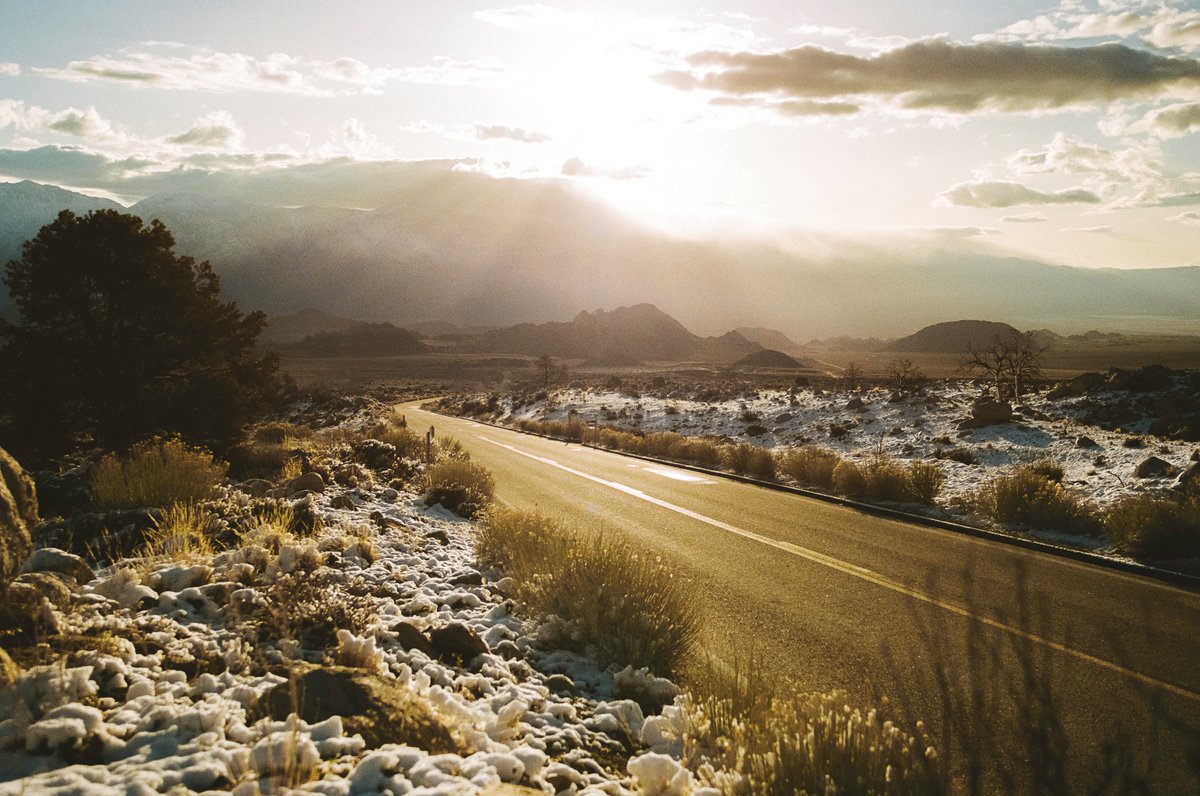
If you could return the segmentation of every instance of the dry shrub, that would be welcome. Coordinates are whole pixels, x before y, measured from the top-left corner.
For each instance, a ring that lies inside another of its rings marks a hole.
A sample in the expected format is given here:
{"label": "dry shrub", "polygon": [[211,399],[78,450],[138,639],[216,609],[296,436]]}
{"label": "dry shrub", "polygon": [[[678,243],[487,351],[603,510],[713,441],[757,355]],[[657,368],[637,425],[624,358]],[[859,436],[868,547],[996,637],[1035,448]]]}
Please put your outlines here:
{"label": "dry shrub", "polygon": [[684,763],[699,774],[702,782],[728,795],[750,793],[766,796],[817,793],[925,794],[943,790],[937,757],[919,723],[915,733],[904,732],[877,709],[864,710],[847,705],[842,693],[810,694],[766,680],[757,667],[739,664],[732,673],[716,673],[715,666],[698,682],[686,712]]}
{"label": "dry shrub", "polygon": [[780,455],[780,469],[801,485],[829,489],[834,487],[833,473],[841,458],[836,452],[814,446],[805,446],[798,449],[786,451]]}
{"label": "dry shrub", "polygon": [[195,502],[211,496],[215,487],[224,477],[227,469],[224,463],[215,460],[211,452],[203,448],[190,446],[177,437],[165,438],[156,437],[134,446],[125,457],[108,454],[98,462],[92,477],[92,488],[96,503],[103,509],[125,509],[167,506],[177,502]]}
{"label": "dry shrub", "polygon": [[482,466],[464,459],[450,459],[431,466],[427,474],[428,488],[424,499],[427,505],[440,504],[445,508],[468,518],[472,517],[490,503],[493,497],[495,485],[491,473]]}
{"label": "dry shrub", "polygon": [[1140,558],[1181,558],[1200,555],[1200,497],[1173,498],[1157,497],[1143,494],[1126,496],[1112,503],[1103,513],[1104,531],[1114,546],[1120,550]]}
{"label": "dry shrub", "polygon": [[933,463],[921,461],[914,461],[909,464],[906,480],[909,500],[926,505],[934,505],[941,490],[945,483],[946,477],[941,467]]}
{"label": "dry shrub", "polygon": [[260,444],[287,447],[295,447],[299,441],[311,439],[315,432],[309,427],[286,422],[274,422],[259,426],[251,433],[251,442]]}
{"label": "dry shrub", "polygon": [[873,500],[892,502],[905,502],[909,496],[907,470],[903,465],[888,456],[881,455],[873,457],[863,470],[865,478],[865,496]]}
{"label": "dry shrub", "polygon": [[342,628],[361,637],[376,616],[377,608],[372,598],[346,593],[340,574],[328,569],[319,569],[314,572],[297,572],[280,575],[265,592],[266,606],[264,613],[234,618],[244,633],[257,641],[293,638],[306,650],[329,652],[335,650],[338,644],[337,631]]}
{"label": "dry shrub", "polygon": [[739,443],[724,446],[721,452],[722,465],[737,474],[746,475],[763,480],[773,480],[775,475],[775,461],[771,451],[756,445],[745,443]]}
{"label": "dry shrub", "polygon": [[364,434],[365,438],[374,439],[394,446],[400,456],[413,459],[422,459],[425,454],[424,436],[393,420],[384,420],[372,425],[365,430]]}
{"label": "dry shrub", "polygon": [[221,527],[216,516],[196,504],[176,502],[162,511],[159,517],[153,520],[153,527],[145,532],[142,554],[145,559],[167,559],[177,561],[184,561],[210,557],[215,549],[214,538]]}
{"label": "dry shrub", "polygon": [[1083,498],[1029,466],[1022,466],[1006,475],[998,476],[967,497],[967,502],[973,510],[1000,523],[1050,529],[1069,532],[1095,534],[1100,528],[1095,509]]}
{"label": "dry shrub", "polygon": [[1024,466],[1029,472],[1038,474],[1047,480],[1057,483],[1061,483],[1065,476],[1065,468],[1059,463],[1043,459]]}
{"label": "dry shrub", "polygon": [[865,495],[867,488],[867,480],[863,470],[857,463],[847,460],[842,460],[835,465],[832,475],[834,490],[840,494],[855,497]]}
{"label": "dry shrub", "polygon": [[640,552],[622,538],[569,530],[546,515],[493,507],[483,517],[475,546],[482,562],[500,569],[517,580],[513,598],[538,617],[558,616],[565,620],[572,640],[592,647],[605,663],[645,667],[666,677],[677,673],[696,644],[700,624],[691,585],[682,581],[667,565]]}

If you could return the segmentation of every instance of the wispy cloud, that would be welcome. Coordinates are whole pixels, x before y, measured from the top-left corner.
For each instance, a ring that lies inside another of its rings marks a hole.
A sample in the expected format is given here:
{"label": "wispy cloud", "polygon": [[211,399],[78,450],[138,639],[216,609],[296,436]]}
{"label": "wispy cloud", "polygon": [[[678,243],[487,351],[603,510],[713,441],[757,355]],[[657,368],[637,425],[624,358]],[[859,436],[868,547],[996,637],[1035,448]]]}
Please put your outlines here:
{"label": "wispy cloud", "polygon": [[578,157],[573,157],[564,162],[561,169],[561,175],[571,177],[594,177],[619,180],[636,179],[648,176],[648,171],[645,167],[634,165],[616,167],[600,166],[588,163]]}
{"label": "wispy cloud", "polygon": [[1023,112],[1097,105],[1118,100],[1155,98],[1200,87],[1200,62],[1184,58],[1171,58],[1115,44],[1089,47],[1063,47],[1001,43],[961,44],[929,39],[866,58],[810,45],[771,53],[707,51],[690,56],[688,70],[670,70],[658,76],[662,82],[681,90],[705,90],[729,97],[759,96],[803,100],[836,100],[853,103],[868,97],[905,109],[966,113],[985,111]]}
{"label": "wispy cloud", "polygon": [[1166,218],[1169,221],[1177,222],[1193,226],[1200,226],[1200,212],[1196,211],[1186,211],[1177,215]]}
{"label": "wispy cloud", "polygon": [[10,62],[0,62],[0,75],[9,76],[17,76],[21,74],[21,67],[19,64]]}
{"label": "wispy cloud", "polygon": [[187,146],[227,149],[239,146],[243,138],[243,132],[228,112],[217,111],[197,119],[193,126],[184,132],[167,138],[168,143]]}
{"label": "wispy cloud", "polygon": [[376,91],[389,80],[402,78],[405,71],[389,67],[371,67],[352,58],[339,58],[332,61],[306,60],[280,52],[263,57],[237,53],[229,53],[170,42],[147,42],[137,47],[123,50],[116,55],[97,55],[69,62],[64,67],[37,67],[33,72],[44,77],[75,82],[111,82],[135,87],[222,93],[251,92],[291,93],[316,96]]}
{"label": "wispy cloud", "polygon": [[975,37],[980,41],[1005,41],[1121,40],[1136,39],[1160,49],[1179,49],[1187,51],[1200,49],[1200,10],[1186,0],[1167,0],[1163,2],[1146,2],[1142,0],[1101,0],[1097,3],[1088,3],[1077,0],[1063,0],[1057,9],[1007,26],[998,31]]}
{"label": "wispy cloud", "polygon": [[1029,212],[1016,215],[1003,217],[1001,222],[1012,223],[1039,223],[1048,221],[1046,216],[1040,213],[1034,212]]}
{"label": "wispy cloud", "polygon": [[1003,208],[1024,205],[1074,204],[1078,203],[1095,204],[1101,201],[1100,197],[1092,191],[1080,188],[1047,192],[1034,189],[1020,183],[1001,181],[973,181],[958,184],[938,195],[937,203],[951,206],[985,208]]}
{"label": "wispy cloud", "polygon": [[474,137],[481,140],[507,139],[525,143],[544,143],[550,141],[551,137],[544,133],[500,125],[487,125],[477,124],[474,129]]}

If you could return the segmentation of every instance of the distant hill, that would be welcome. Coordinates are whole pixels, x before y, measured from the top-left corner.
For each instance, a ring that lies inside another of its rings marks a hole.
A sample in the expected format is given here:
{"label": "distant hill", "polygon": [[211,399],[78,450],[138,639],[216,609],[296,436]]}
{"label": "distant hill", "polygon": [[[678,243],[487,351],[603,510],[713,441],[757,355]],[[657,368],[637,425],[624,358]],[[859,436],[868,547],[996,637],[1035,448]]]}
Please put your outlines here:
{"label": "distant hill", "polygon": [[962,353],[971,348],[981,348],[989,344],[998,337],[1003,338],[1019,335],[1020,331],[1007,323],[973,320],[960,320],[934,324],[923,328],[912,335],[893,341],[887,348],[893,351],[928,353]]}
{"label": "distant hill", "polygon": [[68,209],[79,216],[93,210],[110,209],[124,212],[125,208],[110,200],[88,196],[56,187],[28,181],[0,184],[0,267],[9,260],[20,256],[20,245],[35,235],[41,227],[53,221],[61,210]]}
{"label": "distant hill", "polygon": [[581,359],[597,362],[633,362],[699,359],[721,361],[732,361],[757,345],[732,332],[718,338],[702,338],[690,332],[676,320],[651,304],[640,304],[608,311],[580,312],[572,321],[515,325],[474,337],[469,343],[472,349],[480,352],[534,355],[547,354],[558,358]]}
{"label": "distant hill", "polygon": [[802,369],[802,364],[792,357],[778,350],[766,349],[749,355],[734,363],[735,366],[746,367],[788,369]]}
{"label": "distant hill", "polygon": [[404,327],[426,338],[459,336],[466,335],[480,335],[492,331],[498,327],[487,325],[460,326],[446,321],[425,321],[416,323],[405,323]]}
{"label": "distant hill", "polygon": [[286,348],[293,353],[304,356],[384,356],[407,355],[428,352],[429,348],[420,342],[416,335],[411,332],[388,323],[361,323],[347,329],[310,335]]}
{"label": "distant hill", "polygon": [[762,327],[738,327],[735,331],[747,339],[760,345],[766,349],[771,349],[784,352],[801,350],[802,346],[778,330]]}
{"label": "distant hill", "polygon": [[331,315],[318,309],[308,308],[295,313],[269,317],[267,325],[260,338],[264,343],[283,344],[297,342],[311,335],[332,332],[346,331],[365,322]]}
{"label": "distant hill", "polygon": [[[458,325],[503,327],[549,318],[568,318],[581,307],[615,307],[652,302],[690,329],[706,335],[748,324],[780,330],[795,341],[829,336],[894,337],[948,318],[1002,316],[1021,328],[1051,327],[1068,336],[1095,328],[1125,333],[1200,334],[1200,267],[1103,269],[1069,267],[1003,254],[984,242],[903,236],[867,244],[853,238],[811,234],[811,245],[781,247],[764,240],[717,241],[666,235],[633,220],[571,184],[552,179],[500,179],[460,169],[451,162],[354,162],[197,177],[186,193],[152,195],[128,209],[146,220],[159,218],[174,234],[177,252],[210,261],[221,278],[222,297],[278,316],[311,306],[337,317],[398,323],[398,319],[438,319]],[[0,184],[0,263],[65,206],[80,212],[116,203],[30,182]],[[0,286],[0,314],[12,305]],[[766,347],[791,352],[773,340]]]}

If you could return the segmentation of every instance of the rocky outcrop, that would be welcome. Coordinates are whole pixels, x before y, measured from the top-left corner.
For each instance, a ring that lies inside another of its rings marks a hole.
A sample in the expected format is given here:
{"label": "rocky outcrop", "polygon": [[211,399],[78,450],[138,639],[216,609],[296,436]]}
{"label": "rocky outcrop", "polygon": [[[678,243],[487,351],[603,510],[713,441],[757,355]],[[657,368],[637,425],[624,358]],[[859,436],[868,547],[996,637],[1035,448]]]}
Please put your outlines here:
{"label": "rocky outcrop", "polygon": [[32,552],[31,530],[39,522],[36,492],[33,480],[16,461],[4,449],[0,448],[0,591],[6,587]]}
{"label": "rocky outcrop", "polygon": [[1157,478],[1166,477],[1174,474],[1177,470],[1172,464],[1156,456],[1150,456],[1139,464],[1134,473],[1137,478]]}
{"label": "rocky outcrop", "polygon": [[995,400],[990,398],[979,398],[972,407],[970,417],[960,422],[958,428],[964,429],[980,428],[997,424],[1011,422],[1013,418],[1013,409],[1009,403]]}

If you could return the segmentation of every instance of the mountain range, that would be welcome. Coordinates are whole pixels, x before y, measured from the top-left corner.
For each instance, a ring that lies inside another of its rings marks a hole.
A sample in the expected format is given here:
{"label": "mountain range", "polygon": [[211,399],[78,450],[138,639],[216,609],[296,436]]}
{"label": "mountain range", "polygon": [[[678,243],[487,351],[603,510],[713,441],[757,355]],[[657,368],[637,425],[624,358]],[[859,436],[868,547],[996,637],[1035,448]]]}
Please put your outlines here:
{"label": "mountain range", "polygon": [[[430,321],[466,326],[498,327],[572,316],[581,307],[613,307],[652,303],[701,335],[742,327],[741,340],[753,340],[755,328],[771,327],[792,340],[841,335],[892,337],[948,317],[993,317],[1021,328],[1052,327],[1068,333],[1087,330],[1200,332],[1200,267],[1122,270],[1073,268],[1006,256],[965,243],[870,245],[811,236],[781,243],[672,237],[635,222],[607,205],[557,181],[497,179],[450,168],[416,167],[396,170],[386,183],[343,180],[323,191],[321,181],[262,177],[257,182],[197,184],[195,193],[152,196],[127,209],[145,219],[160,218],[176,237],[176,252],[210,260],[222,280],[222,293],[246,309],[262,309],[276,317],[311,307],[332,315],[416,327]],[[120,204],[25,181],[0,185],[0,262],[19,255],[20,244],[65,207],[79,213]],[[12,314],[7,297],[0,297],[0,313]],[[777,339],[764,347],[790,350]]]}

